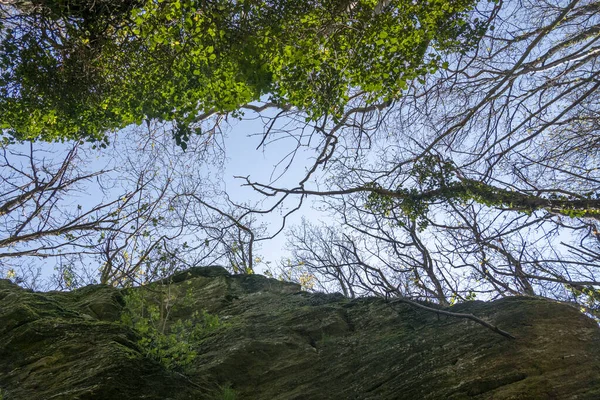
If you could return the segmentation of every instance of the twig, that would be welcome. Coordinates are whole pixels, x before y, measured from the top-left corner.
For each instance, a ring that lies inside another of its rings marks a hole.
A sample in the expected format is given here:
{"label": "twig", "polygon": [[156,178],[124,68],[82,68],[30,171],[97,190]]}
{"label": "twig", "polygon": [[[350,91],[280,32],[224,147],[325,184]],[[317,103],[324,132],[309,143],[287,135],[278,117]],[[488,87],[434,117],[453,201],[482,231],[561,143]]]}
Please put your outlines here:
{"label": "twig", "polygon": [[472,314],[460,313],[446,311],[426,306],[414,301],[404,298],[396,298],[388,301],[390,304],[399,303],[403,303],[431,312],[433,312],[439,315],[444,315],[457,318],[469,319],[507,338],[512,339],[516,339],[513,335],[479,318]]}
{"label": "twig", "polygon": [[199,389],[201,389],[205,391],[209,391],[207,387],[204,387],[194,382],[186,375],[176,371],[171,371],[175,374],[182,378],[190,384],[195,387]]}

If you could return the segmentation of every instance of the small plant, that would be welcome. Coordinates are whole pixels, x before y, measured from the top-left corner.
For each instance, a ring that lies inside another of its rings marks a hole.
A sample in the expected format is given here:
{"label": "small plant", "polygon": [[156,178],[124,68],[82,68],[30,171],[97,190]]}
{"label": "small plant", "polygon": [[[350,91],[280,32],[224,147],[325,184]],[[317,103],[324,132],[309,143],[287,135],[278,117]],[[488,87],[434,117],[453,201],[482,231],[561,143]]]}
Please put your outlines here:
{"label": "small plant", "polygon": [[[205,311],[200,312],[196,311],[187,319],[172,320],[171,315],[173,310],[178,304],[171,294],[170,284],[154,293],[159,298],[152,298],[152,294],[141,288],[129,291],[125,298],[126,305],[121,319],[123,323],[136,331],[140,337],[138,344],[144,352],[146,357],[153,359],[169,370],[184,371],[193,362],[197,355],[195,348],[203,334],[219,326],[218,316],[209,314]],[[190,301],[189,294],[184,299],[184,305]]]}
{"label": "small plant", "polygon": [[334,342],[335,340],[335,338],[333,336],[323,333],[319,341],[318,342],[321,346],[325,346]]}
{"label": "small plant", "polygon": [[235,400],[237,396],[237,395],[236,391],[229,386],[226,386],[221,389],[222,390],[221,395],[218,400]]}

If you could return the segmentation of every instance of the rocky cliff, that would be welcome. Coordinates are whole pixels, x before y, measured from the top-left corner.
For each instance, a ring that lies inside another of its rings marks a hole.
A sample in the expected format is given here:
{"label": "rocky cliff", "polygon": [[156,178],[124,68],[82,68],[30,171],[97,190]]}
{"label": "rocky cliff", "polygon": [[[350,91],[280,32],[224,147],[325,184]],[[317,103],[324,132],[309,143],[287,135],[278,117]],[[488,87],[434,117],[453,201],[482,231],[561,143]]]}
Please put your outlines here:
{"label": "rocky cliff", "polygon": [[[472,313],[515,335],[514,341],[470,321],[443,316],[375,298],[350,300],[338,295],[313,294],[300,291],[298,286],[257,275],[229,275],[222,267],[194,268],[162,282],[126,291],[104,286],[90,286],[71,292],[36,293],[24,290],[6,280],[0,282],[0,397],[4,400],[73,399],[463,399],[600,399],[600,330],[594,322],[568,306],[533,298],[508,298],[490,303],[470,302],[453,306],[451,311]],[[147,332],[124,322],[123,313],[131,313],[131,296],[137,292],[149,293],[143,301],[154,304],[165,333],[179,320],[184,330],[195,328],[187,322],[197,310],[213,317],[211,329],[197,330],[188,339],[193,341],[187,365],[172,367],[148,350]]]}

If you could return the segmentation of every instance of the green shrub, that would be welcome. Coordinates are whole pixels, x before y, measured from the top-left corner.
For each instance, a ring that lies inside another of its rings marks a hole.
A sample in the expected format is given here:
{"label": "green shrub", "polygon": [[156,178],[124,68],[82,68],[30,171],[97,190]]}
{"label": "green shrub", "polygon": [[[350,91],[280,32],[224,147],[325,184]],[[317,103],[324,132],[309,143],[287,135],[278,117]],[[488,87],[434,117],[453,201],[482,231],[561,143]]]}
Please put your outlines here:
{"label": "green shrub", "polygon": [[237,395],[236,391],[230,387],[226,386],[222,388],[221,396],[220,394],[219,400],[235,400]]}
{"label": "green shrub", "polygon": [[196,311],[188,318],[172,320],[171,315],[176,306],[189,304],[190,300],[189,296],[184,297],[183,304],[178,304],[170,295],[170,289],[161,287],[158,292],[148,294],[143,288],[137,288],[129,291],[125,298],[126,305],[121,319],[124,324],[136,331],[139,336],[138,344],[146,357],[153,359],[169,370],[185,371],[197,356],[196,348],[201,338],[206,332],[214,329],[219,326],[218,316],[209,314],[205,311],[200,312]]}

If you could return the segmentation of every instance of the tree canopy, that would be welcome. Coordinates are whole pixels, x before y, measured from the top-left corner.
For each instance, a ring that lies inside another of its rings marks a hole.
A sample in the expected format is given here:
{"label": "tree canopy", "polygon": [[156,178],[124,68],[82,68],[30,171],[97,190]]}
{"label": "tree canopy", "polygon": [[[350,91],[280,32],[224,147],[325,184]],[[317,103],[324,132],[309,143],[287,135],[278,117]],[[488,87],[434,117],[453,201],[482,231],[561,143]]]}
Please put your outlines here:
{"label": "tree canopy", "polygon": [[413,84],[392,106],[351,116],[340,125],[333,122],[328,132],[335,136],[335,149],[322,153],[320,166],[326,164],[327,178],[319,187],[283,187],[246,180],[248,184],[272,196],[319,196],[343,228],[307,222],[291,231],[289,245],[294,254],[289,270],[321,277],[324,286],[333,285],[348,293],[378,293],[424,298],[443,303],[508,295],[545,296],[572,304],[593,315],[600,316],[599,198],[598,153],[598,33],[600,4],[596,1],[538,2],[501,2],[488,7],[481,3],[477,7],[488,20],[491,27],[472,50],[443,57],[450,67],[427,76],[425,85]]}
{"label": "tree canopy", "polygon": [[409,82],[443,67],[439,52],[464,50],[474,44],[484,28],[483,23],[468,19],[474,0],[438,0],[425,2],[360,0],[286,1],[175,0],[101,1],[38,0],[9,2],[0,6],[0,127],[7,136],[19,140],[103,139],[106,132],[147,120],[176,121],[180,129],[174,134],[183,144],[192,132],[189,126],[201,114],[213,111],[231,112],[266,95],[278,104],[294,106],[306,111],[308,119],[314,120],[326,115],[340,117],[345,104],[357,91],[368,93],[368,102],[395,99]]}
{"label": "tree canopy", "polygon": [[[2,180],[0,200],[6,227],[0,245],[6,244],[5,259],[22,255],[67,258],[56,250],[78,247],[101,262],[101,281],[124,286],[141,281],[140,275],[210,261],[226,264],[233,272],[253,272],[262,262],[256,246],[286,230],[290,256],[268,271],[299,282],[307,289],[339,290],[350,296],[371,295],[432,301],[441,304],[514,295],[543,296],[571,304],[600,319],[600,178],[598,164],[598,75],[600,2],[593,0],[543,2],[365,1],[206,1],[156,1],[116,2],[21,1],[2,6],[2,82],[0,103],[4,136],[9,140],[102,139],[109,131],[147,120],[137,129],[112,134],[118,146],[109,146],[116,174],[127,177],[128,187],[84,211],[69,209],[67,192],[97,176],[85,169],[84,144],[63,161],[48,162],[33,149],[16,151],[5,145],[4,167],[13,171]],[[202,173],[223,163],[205,155],[218,150],[237,118],[261,123],[253,145],[282,154],[270,177],[262,180],[244,175],[239,179],[262,200],[234,199]],[[289,217],[310,198],[327,218],[289,227]],[[264,215],[279,215],[282,222],[273,228],[260,223]],[[286,140],[292,145],[284,153],[278,145]],[[60,186],[66,177],[78,185]],[[294,182],[278,177],[295,173]],[[32,162],[15,164],[14,156]]]}

